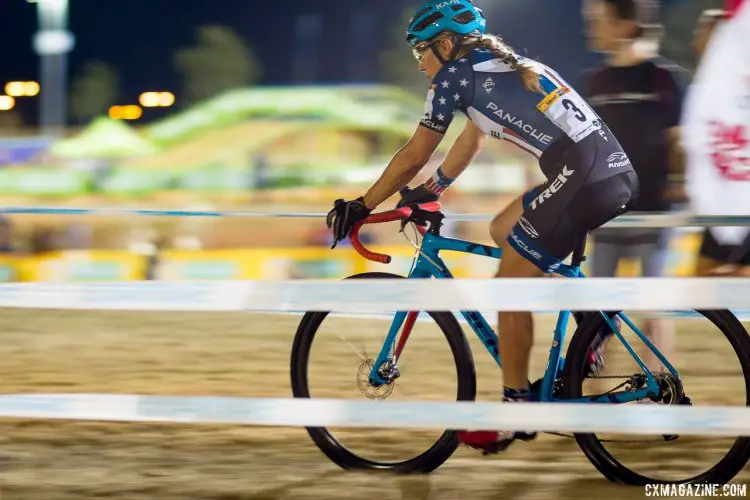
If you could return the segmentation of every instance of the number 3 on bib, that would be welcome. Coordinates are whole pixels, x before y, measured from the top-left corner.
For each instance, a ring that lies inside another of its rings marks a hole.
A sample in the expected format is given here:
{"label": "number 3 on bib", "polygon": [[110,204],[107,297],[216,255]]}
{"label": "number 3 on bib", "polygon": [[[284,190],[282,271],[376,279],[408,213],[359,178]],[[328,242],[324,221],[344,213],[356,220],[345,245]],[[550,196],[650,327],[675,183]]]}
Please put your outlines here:
{"label": "number 3 on bib", "polygon": [[600,122],[594,112],[580,96],[566,87],[562,87],[555,90],[546,96],[536,107],[551,121],[568,135],[573,141],[578,142],[593,132],[601,128]]}

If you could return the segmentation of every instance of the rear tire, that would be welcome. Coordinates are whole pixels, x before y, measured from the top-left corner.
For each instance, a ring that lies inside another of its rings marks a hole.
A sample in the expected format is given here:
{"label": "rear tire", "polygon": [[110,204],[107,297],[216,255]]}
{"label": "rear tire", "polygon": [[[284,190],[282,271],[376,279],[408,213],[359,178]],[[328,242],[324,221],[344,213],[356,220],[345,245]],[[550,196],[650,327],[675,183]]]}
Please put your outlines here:
{"label": "rear tire", "polygon": [[[398,473],[429,473],[444,463],[455,451],[459,444],[456,430],[446,430],[430,448],[421,454],[409,460],[398,462],[379,462],[370,460],[353,453],[335,438],[327,428],[309,426],[306,430],[319,449],[331,460],[343,469],[350,470],[385,470]],[[459,324],[454,315],[449,312],[428,312],[446,338],[454,358],[457,375],[457,401],[474,401],[476,393],[476,378],[473,358],[469,345]],[[328,316],[329,312],[307,312],[302,319],[295,336],[291,356],[291,377],[292,391],[295,398],[310,398],[308,383],[308,366],[311,347],[316,333],[324,319]],[[404,277],[388,273],[364,273],[352,276],[346,279],[391,279]]]}
{"label": "rear tire", "polygon": [[[677,481],[666,481],[648,477],[637,473],[625,466],[610,454],[596,434],[575,434],[575,439],[589,461],[610,481],[631,485],[643,486],[649,484],[707,483],[724,484],[736,476],[750,459],[750,437],[738,437],[725,456],[709,470],[690,478]],[[571,340],[566,357],[563,374],[563,393],[566,398],[579,398],[583,396],[583,381],[588,372],[587,357],[588,350],[595,337],[606,323],[600,314],[590,314],[577,328]],[[730,343],[740,362],[745,381],[746,395],[746,405],[750,406],[750,338],[745,328],[731,312],[726,310],[717,311],[697,311],[721,331]]]}

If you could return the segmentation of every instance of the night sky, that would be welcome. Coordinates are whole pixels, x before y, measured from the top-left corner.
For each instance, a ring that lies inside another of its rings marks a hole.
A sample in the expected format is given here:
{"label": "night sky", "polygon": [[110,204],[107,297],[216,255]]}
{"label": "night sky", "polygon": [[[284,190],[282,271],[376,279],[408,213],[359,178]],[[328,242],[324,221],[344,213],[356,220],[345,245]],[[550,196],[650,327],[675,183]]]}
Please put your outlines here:
{"label": "night sky", "polygon": [[[76,36],[76,46],[69,58],[71,77],[86,59],[100,59],[114,66],[119,72],[122,91],[121,101],[135,102],[140,92],[151,90],[171,90],[179,93],[179,78],[172,66],[172,55],[175,49],[194,44],[196,27],[210,22],[228,25],[250,43],[262,61],[264,69],[263,84],[289,84],[293,76],[293,57],[299,46],[294,37],[295,20],[302,15],[319,14],[323,24],[316,82],[378,81],[377,56],[387,39],[385,35],[400,18],[404,8],[419,3],[410,0],[70,0],[70,28]],[[583,67],[594,63],[599,59],[586,51],[581,31],[580,0],[477,0],[478,4],[487,10],[490,31],[503,35],[516,49],[551,65],[573,80]],[[3,0],[0,40],[3,48],[0,81],[37,79],[38,60],[31,47],[31,38],[36,28],[36,7],[25,0]],[[353,31],[362,33],[353,49]],[[355,58],[373,63],[355,65]],[[351,19],[362,19],[353,29]],[[359,66],[358,74],[352,71],[353,66]]]}

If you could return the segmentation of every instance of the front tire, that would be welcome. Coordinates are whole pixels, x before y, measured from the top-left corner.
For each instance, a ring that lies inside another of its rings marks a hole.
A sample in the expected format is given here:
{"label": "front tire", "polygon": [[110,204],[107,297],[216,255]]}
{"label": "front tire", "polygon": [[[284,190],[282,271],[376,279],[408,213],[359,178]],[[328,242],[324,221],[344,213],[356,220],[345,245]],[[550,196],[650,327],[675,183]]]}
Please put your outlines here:
{"label": "front tire", "polygon": [[[386,470],[399,473],[428,473],[439,467],[455,452],[459,443],[456,430],[446,430],[431,447],[416,457],[407,460],[394,462],[385,462],[370,460],[354,453],[345,447],[327,428],[309,426],[306,430],[319,449],[331,460],[343,469],[350,470]],[[448,342],[454,359],[457,376],[457,401],[474,401],[476,393],[476,376],[473,358],[469,345],[459,324],[454,315],[449,312],[428,312]],[[291,356],[291,377],[292,391],[295,398],[310,398],[308,379],[309,358],[313,340],[328,312],[307,312],[300,323],[294,339]],[[346,279],[395,279],[404,277],[388,273],[362,273]]]}

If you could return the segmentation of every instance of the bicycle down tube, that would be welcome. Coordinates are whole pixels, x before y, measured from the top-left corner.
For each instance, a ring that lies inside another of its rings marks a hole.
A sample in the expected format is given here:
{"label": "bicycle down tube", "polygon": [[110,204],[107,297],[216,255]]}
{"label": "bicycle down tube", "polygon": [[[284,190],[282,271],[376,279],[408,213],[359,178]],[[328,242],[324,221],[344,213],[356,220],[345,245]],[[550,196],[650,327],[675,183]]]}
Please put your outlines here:
{"label": "bicycle down tube", "polygon": [[[544,402],[560,401],[589,403],[593,402],[614,403],[622,403],[644,399],[651,393],[658,393],[659,385],[644,363],[608,317],[602,312],[606,322],[643,371],[647,380],[644,388],[634,391],[623,391],[572,399],[559,399],[554,396],[554,385],[564,366],[565,359],[562,352],[571,311],[559,311],[545,372],[541,381],[541,390],[535,395],[538,400]],[[502,257],[502,249],[495,247],[446,237],[425,232],[414,264],[408,276],[409,279],[450,279],[454,277],[438,254],[442,250],[460,252],[491,258],[498,260]],[[379,375],[379,370],[387,360],[399,357],[416,318],[417,312],[399,311],[395,316],[380,352],[373,365],[369,379],[376,384],[384,384],[385,380]],[[481,313],[477,311],[459,311],[500,368],[502,363],[498,348],[498,337]],[[623,320],[662,362],[673,375],[678,376],[677,372],[658,350],[623,312],[617,313]],[[556,273],[565,277],[578,278],[586,278],[579,266],[562,264]],[[396,347],[396,339],[406,319],[406,326]]]}

